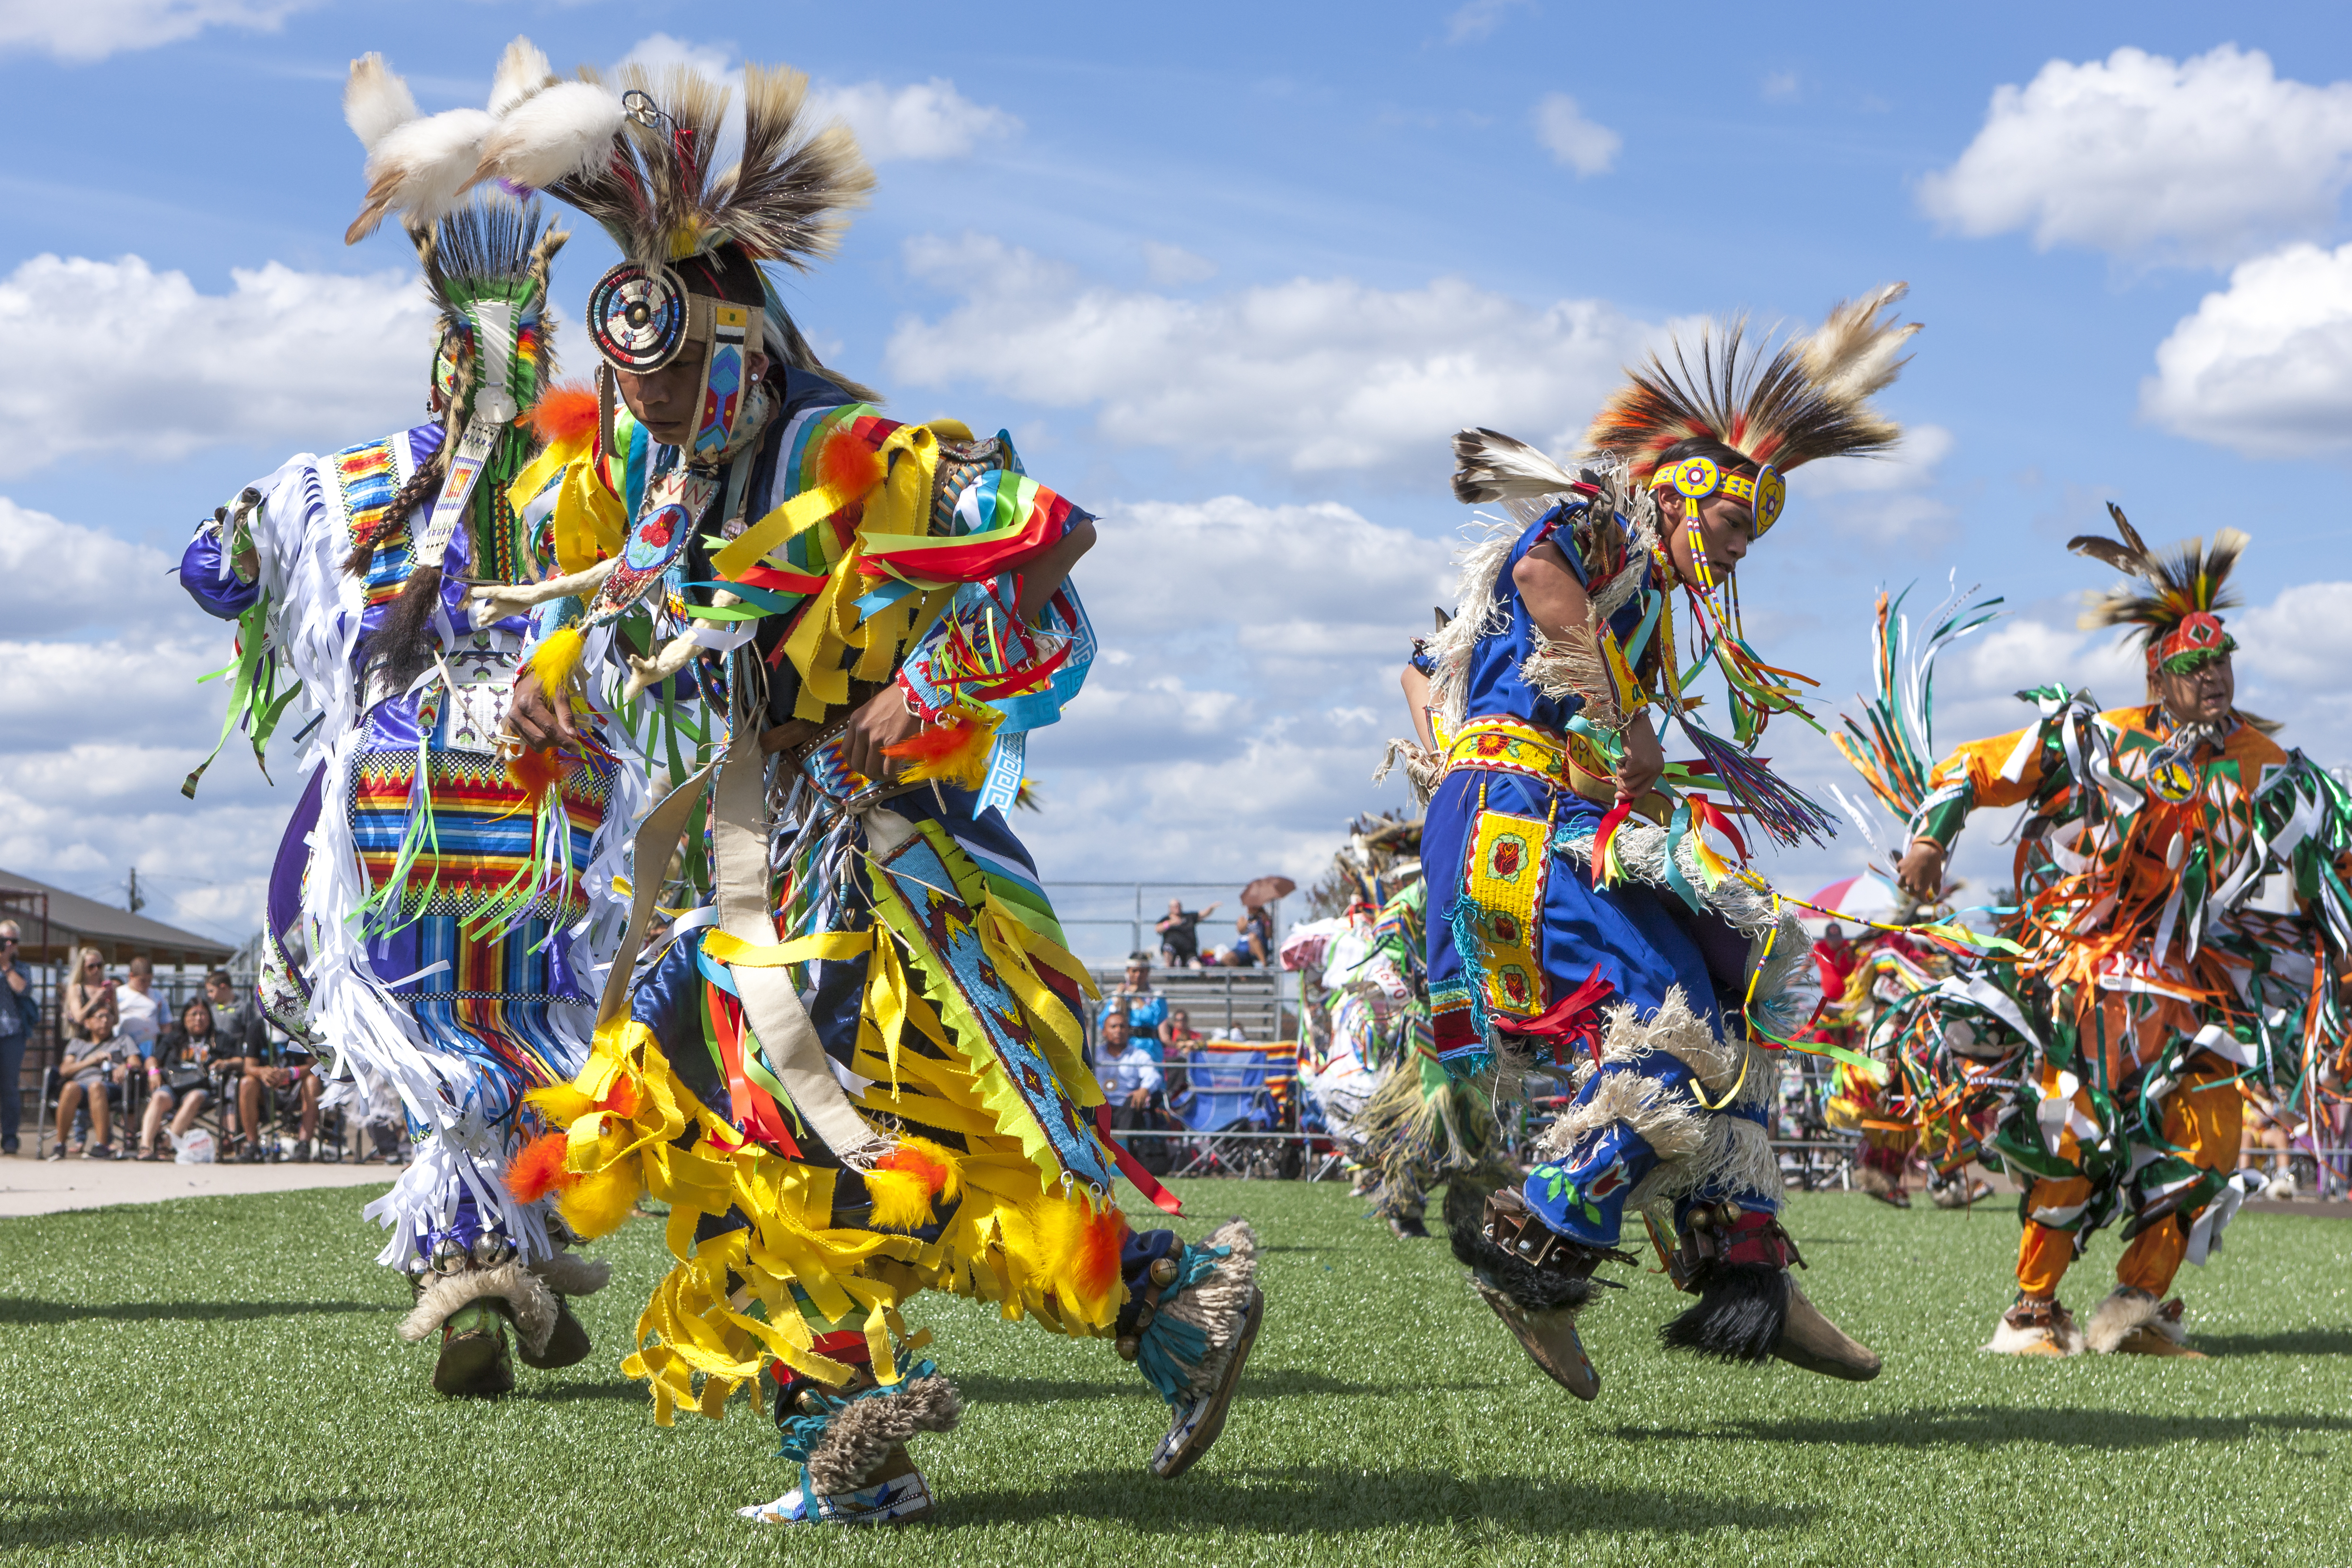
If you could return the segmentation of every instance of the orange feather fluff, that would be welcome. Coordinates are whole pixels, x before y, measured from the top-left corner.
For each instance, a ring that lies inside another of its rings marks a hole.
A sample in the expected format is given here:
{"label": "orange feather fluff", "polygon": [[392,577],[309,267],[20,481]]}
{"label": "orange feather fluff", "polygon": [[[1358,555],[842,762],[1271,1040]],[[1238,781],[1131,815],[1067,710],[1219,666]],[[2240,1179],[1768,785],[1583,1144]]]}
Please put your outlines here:
{"label": "orange feather fluff", "polygon": [[919,1179],[930,1194],[938,1194],[947,1184],[952,1172],[945,1163],[913,1146],[903,1145],[890,1151],[875,1163],[877,1170],[896,1171]]}
{"label": "orange feather fluff", "polygon": [[553,386],[545,391],[527,415],[530,424],[542,443],[551,446],[587,438],[595,430],[599,416],[597,395],[592,387],[572,384]]}
{"label": "orange feather fluff", "polygon": [[1079,1237],[1070,1266],[1070,1279],[1084,1304],[1090,1308],[1106,1301],[1119,1278],[1123,1242],[1129,1227],[1120,1211],[1108,1206],[1087,1220]]}
{"label": "orange feather fluff", "polygon": [[510,755],[507,763],[509,776],[524,792],[529,807],[535,811],[565,769],[564,760],[552,749],[542,751],[526,748]]}
{"label": "orange feather fluff", "polygon": [[563,1132],[550,1132],[523,1146],[513,1157],[504,1176],[507,1186],[519,1201],[527,1204],[536,1202],[549,1192],[567,1189],[581,1178],[565,1167],[567,1138]]}
{"label": "orange feather fluff", "polygon": [[872,447],[848,430],[839,428],[827,436],[818,453],[817,474],[820,484],[848,499],[860,498],[883,482],[887,471],[882,458]]}
{"label": "orange feather fluff", "polygon": [[597,1102],[597,1109],[609,1111],[625,1119],[634,1118],[639,1109],[640,1099],[635,1080],[625,1076],[616,1077],[604,1098]]}

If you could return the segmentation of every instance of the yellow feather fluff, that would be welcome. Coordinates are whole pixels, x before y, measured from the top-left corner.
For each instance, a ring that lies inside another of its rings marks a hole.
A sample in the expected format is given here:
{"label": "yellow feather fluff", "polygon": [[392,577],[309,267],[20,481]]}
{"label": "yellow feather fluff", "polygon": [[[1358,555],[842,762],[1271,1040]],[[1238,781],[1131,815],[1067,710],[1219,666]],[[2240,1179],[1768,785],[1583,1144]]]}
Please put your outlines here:
{"label": "yellow feather fluff", "polygon": [[539,1111],[548,1126],[562,1130],[593,1108],[595,1100],[568,1082],[547,1086],[529,1091],[525,1096],[526,1102]]}
{"label": "yellow feather fluff", "polygon": [[557,1205],[564,1220],[585,1239],[593,1239],[616,1230],[630,1215],[644,1187],[637,1159],[631,1156],[588,1175],[557,1197]]}
{"label": "yellow feather fluff", "polygon": [[532,653],[531,667],[543,690],[551,694],[572,691],[583,649],[584,638],[576,627],[564,626],[547,637]]}
{"label": "yellow feather fluff", "polygon": [[922,1175],[908,1171],[877,1169],[866,1174],[865,1184],[871,1206],[871,1221],[877,1229],[915,1231],[932,1223],[935,1217],[930,1187]]}

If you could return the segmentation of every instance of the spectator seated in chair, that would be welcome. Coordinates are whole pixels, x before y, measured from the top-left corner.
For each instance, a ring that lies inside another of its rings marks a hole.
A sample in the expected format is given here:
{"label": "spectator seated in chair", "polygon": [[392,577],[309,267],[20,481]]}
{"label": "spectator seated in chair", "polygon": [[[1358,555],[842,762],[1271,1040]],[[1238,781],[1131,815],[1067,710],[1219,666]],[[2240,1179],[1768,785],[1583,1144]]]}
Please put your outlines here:
{"label": "spectator seated in chair", "polygon": [[96,996],[81,1012],[84,1026],[95,1038],[70,1043],[58,1073],[63,1086],[58,1096],[57,1140],[47,1157],[64,1159],[77,1111],[87,1104],[92,1129],[91,1140],[80,1152],[88,1159],[109,1160],[120,1157],[109,1141],[112,1092],[129,1084],[136,1045],[120,1028],[116,1005],[110,991]]}
{"label": "spectator seated in chair", "polygon": [[273,1032],[263,1026],[258,1053],[249,1037],[239,1089],[240,1121],[244,1132],[239,1158],[250,1163],[264,1158],[259,1133],[267,1120],[262,1100],[266,1092],[279,1113],[299,1108],[299,1137],[291,1158],[304,1163],[312,1158],[319,1121],[320,1082],[310,1058],[289,1040],[271,1038]]}
{"label": "spectator seated in chair", "polygon": [[1265,905],[1245,909],[1234,926],[1241,940],[1235,943],[1233,961],[1237,966],[1265,966],[1274,950],[1272,913]]}
{"label": "spectator seated in chair", "polygon": [[163,1024],[163,1004],[152,992],[153,965],[152,960],[143,955],[132,957],[127,967],[127,977],[115,992],[121,1031],[132,1039],[142,1058],[151,1058]]}
{"label": "spectator seated in chair", "polygon": [[[1168,1127],[1161,1099],[1164,1082],[1158,1060],[1143,1039],[1131,1034],[1126,1015],[1113,1010],[1103,1020],[1098,1079],[1112,1110],[1114,1132],[1159,1131]],[[1165,1138],[1140,1139],[1132,1150],[1140,1164],[1154,1174],[1164,1174],[1170,1167],[1171,1153]]]}
{"label": "spectator seated in chair", "polygon": [[170,1150],[158,1152],[158,1133],[168,1114],[173,1150],[212,1098],[212,1073],[219,1042],[213,1029],[213,1011],[205,1000],[194,997],[183,1006],[178,1020],[162,1032],[146,1064],[151,1089],[142,1126],[139,1160],[151,1162],[168,1157]]}
{"label": "spectator seated in chair", "polygon": [[225,1129],[231,1136],[233,1147],[242,1142],[246,1128],[241,1117],[241,1079],[246,1058],[267,1054],[268,1028],[256,999],[249,995],[240,999],[236,984],[227,971],[215,969],[207,975],[205,989],[215,1038],[212,1068],[215,1093],[223,1108]]}

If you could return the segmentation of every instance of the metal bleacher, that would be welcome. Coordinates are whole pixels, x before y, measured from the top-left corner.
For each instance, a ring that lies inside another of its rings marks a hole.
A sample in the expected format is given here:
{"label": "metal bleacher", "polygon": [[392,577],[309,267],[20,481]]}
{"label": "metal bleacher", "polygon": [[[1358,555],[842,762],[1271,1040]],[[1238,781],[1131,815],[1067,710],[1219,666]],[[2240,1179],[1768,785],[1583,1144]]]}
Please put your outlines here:
{"label": "metal bleacher", "polygon": [[[1171,969],[1155,966],[1150,976],[1153,989],[1167,998],[1170,1012],[1186,1011],[1192,1027],[1202,1034],[1239,1029],[1247,1040],[1265,1041],[1296,1037],[1295,1004],[1286,1005],[1286,992],[1296,993],[1283,983],[1291,978],[1277,969]],[[1119,965],[1091,967],[1097,988],[1107,996],[1121,984],[1124,973]]]}

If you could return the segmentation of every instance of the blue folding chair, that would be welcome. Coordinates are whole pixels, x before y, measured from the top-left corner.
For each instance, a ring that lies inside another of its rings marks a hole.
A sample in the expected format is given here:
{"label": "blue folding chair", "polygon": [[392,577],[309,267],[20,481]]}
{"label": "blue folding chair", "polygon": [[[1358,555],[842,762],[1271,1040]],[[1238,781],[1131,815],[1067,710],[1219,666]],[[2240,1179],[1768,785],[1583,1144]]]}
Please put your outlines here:
{"label": "blue folding chair", "polygon": [[1186,1141],[1183,1160],[1175,1175],[1254,1175],[1268,1163],[1266,1145],[1258,1140],[1233,1135],[1273,1131],[1282,1121],[1280,1099],[1296,1083],[1297,1050],[1294,1043],[1209,1042],[1197,1049],[1186,1067],[1191,1087],[1191,1099],[1182,1112],[1183,1126],[1195,1136]]}

